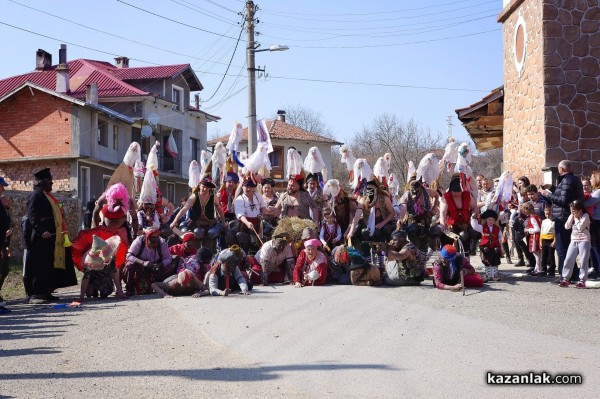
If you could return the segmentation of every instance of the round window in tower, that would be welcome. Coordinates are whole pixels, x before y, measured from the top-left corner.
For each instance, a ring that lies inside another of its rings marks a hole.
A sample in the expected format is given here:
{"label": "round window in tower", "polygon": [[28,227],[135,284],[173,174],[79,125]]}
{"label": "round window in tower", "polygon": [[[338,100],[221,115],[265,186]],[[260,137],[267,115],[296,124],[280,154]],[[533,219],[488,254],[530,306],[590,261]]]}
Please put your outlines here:
{"label": "round window in tower", "polygon": [[520,14],[515,27],[513,43],[513,52],[515,65],[520,78],[522,74],[526,56],[526,50],[527,40],[526,27],[525,22],[522,16]]}

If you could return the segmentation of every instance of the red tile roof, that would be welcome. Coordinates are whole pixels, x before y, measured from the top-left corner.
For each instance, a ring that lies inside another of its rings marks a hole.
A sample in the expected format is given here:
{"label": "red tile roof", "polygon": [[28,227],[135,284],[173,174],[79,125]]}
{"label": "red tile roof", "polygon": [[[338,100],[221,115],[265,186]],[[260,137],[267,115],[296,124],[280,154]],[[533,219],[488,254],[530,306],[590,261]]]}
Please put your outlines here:
{"label": "red tile roof", "polygon": [[[290,140],[312,142],[327,143],[333,145],[344,144],[333,139],[314,133],[308,131],[296,126],[277,120],[267,120],[266,124],[272,140],[273,139]],[[214,145],[220,141],[226,143],[229,138],[229,134],[209,141],[207,145]],[[247,142],[248,136],[248,128],[244,128],[241,142]]]}
{"label": "red tile roof", "polygon": [[[91,83],[98,83],[99,97],[118,97],[151,95],[151,93],[135,87],[125,80],[158,79],[173,77],[181,73],[191,83],[190,87],[200,90],[202,87],[192,70],[189,64],[182,64],[150,67],[128,68],[119,68],[107,62],[82,59],[78,59],[68,62],[69,74],[70,95],[79,98],[85,97],[85,86]],[[0,97],[14,90],[25,82],[29,81],[54,91],[56,84],[56,76],[55,65],[51,68],[43,71],[37,71],[0,80]]]}

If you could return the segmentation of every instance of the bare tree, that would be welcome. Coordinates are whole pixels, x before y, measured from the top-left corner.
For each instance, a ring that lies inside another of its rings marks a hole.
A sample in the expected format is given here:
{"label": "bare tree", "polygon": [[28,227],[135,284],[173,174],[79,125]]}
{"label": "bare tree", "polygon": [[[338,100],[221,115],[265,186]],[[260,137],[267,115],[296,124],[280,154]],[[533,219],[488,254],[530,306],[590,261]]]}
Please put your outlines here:
{"label": "bare tree", "polygon": [[475,175],[476,174],[480,174],[488,178],[492,179],[496,177],[499,177],[502,172],[503,152],[502,148],[498,149],[494,149],[472,155],[472,160],[471,167]]}
{"label": "bare tree", "polygon": [[299,105],[289,105],[282,108],[286,113],[286,122],[310,132],[324,136],[329,138],[333,138],[333,134],[331,130],[323,121],[321,113]]}
{"label": "bare tree", "polygon": [[395,115],[384,114],[375,118],[370,126],[365,126],[355,134],[350,146],[356,158],[365,158],[372,167],[377,159],[387,153],[391,153],[391,168],[401,182],[406,182],[407,176],[408,162],[412,160],[417,165],[424,155],[430,152],[435,152],[439,157],[443,152],[440,143],[441,138],[440,134],[433,135],[429,128],[424,128],[412,118],[407,121],[400,119]]}

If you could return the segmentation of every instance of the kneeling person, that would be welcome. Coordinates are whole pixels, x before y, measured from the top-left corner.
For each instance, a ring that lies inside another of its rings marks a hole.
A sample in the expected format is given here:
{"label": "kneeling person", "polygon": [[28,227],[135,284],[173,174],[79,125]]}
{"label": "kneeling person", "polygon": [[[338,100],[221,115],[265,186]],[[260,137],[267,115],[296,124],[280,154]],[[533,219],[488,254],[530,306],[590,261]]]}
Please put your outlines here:
{"label": "kneeling person", "polygon": [[252,285],[247,282],[239,267],[245,260],[246,256],[245,252],[237,245],[234,245],[229,248],[221,251],[211,270],[207,275],[205,279],[205,283],[209,288],[210,294],[214,296],[227,296],[234,291],[239,291],[239,295],[249,295]]}
{"label": "kneeling person", "polygon": [[176,275],[168,277],[164,282],[157,282],[152,284],[152,288],[155,293],[165,298],[171,298],[175,296],[191,296],[194,298],[198,298],[204,296],[208,296],[209,292],[203,282],[196,277],[192,271],[185,269]]}
{"label": "kneeling person", "polygon": [[273,239],[263,244],[261,248],[254,256],[255,262],[252,268],[253,272],[252,277],[253,282],[265,285],[272,283],[289,283],[292,279],[292,275],[295,264],[295,261],[290,241],[290,235],[287,233],[281,233],[274,236]]}
{"label": "kneeling person", "polygon": [[457,254],[456,248],[452,245],[446,244],[440,252],[440,258],[433,262],[433,277],[436,288],[445,290],[458,291],[462,290],[460,271],[464,269],[464,281],[465,287],[472,288],[478,288],[483,286],[483,279],[478,275],[473,267],[464,256]]}

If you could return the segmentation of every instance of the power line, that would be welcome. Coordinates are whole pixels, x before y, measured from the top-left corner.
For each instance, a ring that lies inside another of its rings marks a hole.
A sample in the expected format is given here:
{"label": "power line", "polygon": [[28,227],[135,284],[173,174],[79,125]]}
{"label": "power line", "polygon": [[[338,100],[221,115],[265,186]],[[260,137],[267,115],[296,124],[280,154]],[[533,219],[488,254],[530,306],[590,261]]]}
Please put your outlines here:
{"label": "power line", "polygon": [[446,6],[470,1],[472,0],[461,0],[452,2],[439,4],[415,8],[396,10],[381,11],[377,12],[365,13],[337,13],[333,14],[323,13],[298,13],[278,11],[271,11],[263,10],[263,13],[283,16],[288,15],[295,15],[318,16],[358,16],[371,15],[386,14],[406,12]]}
{"label": "power line", "polygon": [[194,5],[188,1],[182,0],[182,2],[175,0],[170,0],[173,2],[198,13],[228,24],[237,24],[237,22],[225,19],[217,14],[211,12],[201,7]]}
{"label": "power line", "polygon": [[155,13],[137,6],[133,5],[122,0],[115,0],[128,6],[141,11],[165,20],[184,26],[200,31],[214,35],[225,37],[231,39],[236,40],[236,38],[232,36],[228,36],[215,32],[210,31],[172,19]]}
{"label": "power line", "polygon": [[302,42],[309,42],[331,40],[340,38],[355,37],[377,38],[392,37],[414,35],[428,33],[452,28],[460,25],[496,16],[498,14],[494,13],[495,14],[490,14],[480,17],[462,21],[440,25],[418,27],[385,32],[363,33],[338,34],[327,37],[312,39],[297,39],[285,38],[266,34],[262,36],[275,38],[280,40]]}
{"label": "power line", "polygon": [[218,86],[213,94],[205,101],[210,101],[216,94],[219,90],[225,78],[226,77],[232,62],[238,47],[241,36],[244,30],[244,27],[242,26],[239,33],[238,40],[234,49],[228,65],[224,74]]}
{"label": "power line", "polygon": [[323,83],[344,84],[364,86],[372,86],[387,87],[402,88],[421,89],[434,90],[455,91],[478,92],[489,92],[489,90],[479,89],[452,88],[444,87],[418,86],[410,85],[406,85],[387,83],[358,82],[331,80],[319,79],[303,78],[291,77],[277,76],[269,75],[270,78],[276,79],[280,79],[312,82]]}
{"label": "power line", "polygon": [[162,48],[135,40],[131,39],[115,34],[85,25],[77,22],[30,6],[25,4],[20,3],[14,0],[8,0],[11,2],[18,5],[35,11],[70,23],[81,27],[123,40],[129,42],[168,53],[180,56],[198,60],[218,64],[227,65],[227,63],[213,61],[209,59],[202,58],[188,54],[180,53],[176,51],[171,50]]}
{"label": "power line", "polygon": [[[395,30],[399,25],[387,26],[370,27],[362,26],[359,28],[352,27],[342,28],[322,28],[324,32],[310,31],[304,30],[288,29],[288,26],[272,24],[268,22],[264,22],[264,26],[274,27],[280,29],[296,31],[315,34],[333,34],[338,31],[362,32],[366,31],[390,29]],[[456,15],[448,18],[443,18],[425,21],[408,23],[402,23],[401,27],[406,27],[420,25],[427,25],[432,23],[457,20]],[[481,11],[475,13],[471,13],[468,15],[472,17],[478,15],[497,12],[497,8]]]}
{"label": "power line", "polygon": [[473,5],[470,5],[457,8],[430,13],[423,14],[410,16],[404,16],[388,18],[377,19],[371,20],[362,20],[358,19],[350,20],[326,19],[310,19],[298,17],[292,17],[297,20],[302,20],[318,22],[324,22],[347,23],[366,23],[379,22],[400,20],[418,18],[426,16],[438,15],[448,13],[465,10],[465,9],[474,8],[487,4],[493,3],[497,3],[497,0],[487,0],[487,1]]}
{"label": "power line", "polygon": [[499,28],[490,30],[466,34],[441,38],[409,42],[372,45],[348,46],[304,46],[300,45],[298,46],[294,46],[295,48],[316,49],[354,49],[371,48],[392,47],[433,42],[449,40],[466,37],[501,31]]}
{"label": "power line", "polygon": [[226,10],[231,12],[234,13],[238,14],[239,12],[236,11],[226,7],[222,5],[211,0],[204,0],[207,1],[209,3]]}

